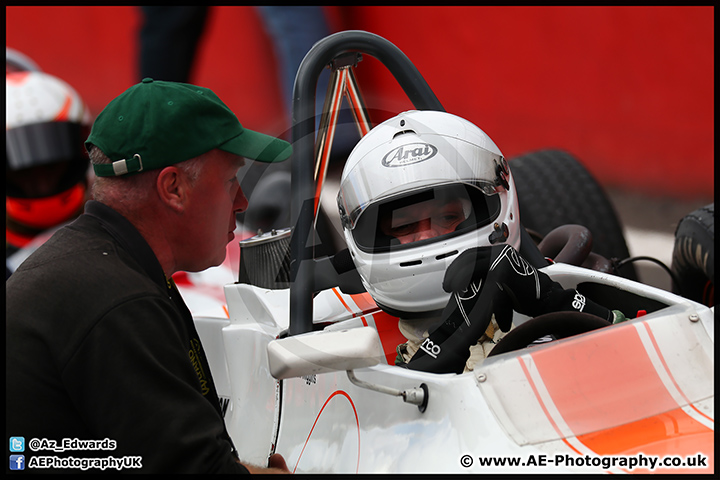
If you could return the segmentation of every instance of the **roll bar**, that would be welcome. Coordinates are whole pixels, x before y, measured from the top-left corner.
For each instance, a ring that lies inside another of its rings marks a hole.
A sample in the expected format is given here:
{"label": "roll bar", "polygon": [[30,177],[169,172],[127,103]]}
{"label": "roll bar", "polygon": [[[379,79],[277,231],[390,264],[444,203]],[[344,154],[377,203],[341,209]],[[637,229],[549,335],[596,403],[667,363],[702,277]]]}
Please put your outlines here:
{"label": "roll bar", "polygon": [[[315,271],[314,252],[314,229],[319,188],[315,179],[315,160],[316,147],[315,122],[316,91],[318,80],[323,70],[329,67],[334,70],[350,67],[359,60],[348,59],[348,55],[354,52],[370,55],[378,60],[389,70],[417,110],[446,111],[418,70],[405,54],[393,44],[380,36],[364,31],[351,30],[333,34],[317,42],[306,55],[300,65],[294,82],[292,109],[292,133],[293,153],[291,169],[291,221],[294,226],[290,244],[290,320],[288,334],[293,335],[313,331],[313,303]],[[536,247],[524,255],[535,265],[544,261]],[[322,118],[334,116],[327,113],[331,102],[326,102]],[[318,135],[319,142],[324,142],[327,138]],[[523,227],[523,239],[529,238]],[[535,245],[531,241],[521,243]]]}
{"label": "roll bar", "polygon": [[315,113],[316,89],[319,76],[335,59],[351,52],[359,52],[372,56],[378,60],[391,72],[415,107],[420,110],[445,110],[422,76],[405,54],[394,45],[380,36],[364,31],[344,31],[329,36],[317,42],[305,56],[297,72],[293,92],[292,117],[292,139],[294,151],[291,168],[291,220],[294,227],[290,245],[292,281],[290,288],[290,316],[289,335],[312,331],[314,262],[311,236],[315,219],[314,205],[315,201],[314,159],[315,143]]}

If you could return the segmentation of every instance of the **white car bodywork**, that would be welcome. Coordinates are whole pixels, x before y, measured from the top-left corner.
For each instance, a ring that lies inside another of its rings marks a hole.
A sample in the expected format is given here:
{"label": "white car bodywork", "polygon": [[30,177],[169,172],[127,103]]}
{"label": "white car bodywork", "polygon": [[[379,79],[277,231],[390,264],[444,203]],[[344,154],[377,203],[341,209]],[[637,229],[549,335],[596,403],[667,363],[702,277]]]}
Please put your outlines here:
{"label": "white car bodywork", "polygon": [[[395,319],[374,307],[367,294],[345,295],[336,289],[320,292],[315,299],[314,324],[330,322],[320,331],[278,339],[289,323],[289,290],[266,290],[245,284],[226,284],[227,316],[195,318],[221,398],[227,400],[226,423],[243,460],[262,465],[273,451],[283,454],[291,471],[352,473],[399,472],[413,473],[572,472],[714,472],[714,310],[673,294],[615,276],[568,265],[554,264],[542,269],[566,288],[588,281],[607,285],[668,305],[647,315],[582,335],[492,357],[474,371],[460,375],[424,373],[393,366],[395,347],[399,342]],[[346,370],[359,380],[385,390],[400,392],[427,387],[427,405],[424,411],[400,397],[354,384]],[[705,454],[708,468],[653,468],[650,462],[676,456],[676,462],[695,462]],[[516,325],[528,319],[516,314]]]}
{"label": "white car bodywork", "polygon": [[[227,427],[243,461],[265,466],[270,453],[282,453],[292,472],[375,473],[598,473],[649,472],[714,473],[714,309],[665,291],[598,271],[557,263],[541,268],[565,288],[588,288],[587,297],[613,310],[621,304],[630,320],[565,339],[489,357],[472,372],[461,374],[431,374],[394,366],[396,345],[404,342],[395,318],[378,309],[367,293],[347,295],[329,285],[306,304],[317,284],[311,266],[306,240],[315,223],[342,94],[351,103],[361,137],[372,127],[353,72],[363,51],[387,66],[417,110],[445,110],[409,59],[388,41],[367,32],[338,32],[316,43],[298,68],[293,93],[293,145],[290,262],[296,262],[295,279],[290,289],[271,290],[236,282],[235,274],[224,285],[224,301],[212,287],[214,271],[189,274],[178,285],[193,314],[207,353],[220,398],[225,402]],[[308,119],[315,116],[317,77],[330,64],[332,72],[318,131]],[[238,265],[236,249],[219,269]],[[313,312],[291,316],[290,300],[298,312]],[[529,319],[515,313],[516,326]]]}

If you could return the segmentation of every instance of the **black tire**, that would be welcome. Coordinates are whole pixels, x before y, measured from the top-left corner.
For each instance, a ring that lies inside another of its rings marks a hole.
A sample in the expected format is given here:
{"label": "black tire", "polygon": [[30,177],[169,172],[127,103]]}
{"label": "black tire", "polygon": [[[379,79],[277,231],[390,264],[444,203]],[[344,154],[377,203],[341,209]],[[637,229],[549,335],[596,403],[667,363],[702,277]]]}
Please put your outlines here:
{"label": "black tire", "polygon": [[710,306],[714,306],[714,202],[687,215],[680,221],[676,230],[671,268],[680,285],[673,283],[673,292],[700,303]]}
{"label": "black tire", "polygon": [[[532,235],[535,233],[542,237],[557,227],[568,224],[577,224],[587,227],[592,234],[593,241],[592,251],[606,258],[622,260],[630,257],[620,222],[614,209],[604,190],[584,166],[570,154],[561,150],[540,150],[511,159],[509,163],[517,191],[521,223]],[[637,280],[637,275],[633,264],[626,264],[620,268],[619,274],[626,278]]]}

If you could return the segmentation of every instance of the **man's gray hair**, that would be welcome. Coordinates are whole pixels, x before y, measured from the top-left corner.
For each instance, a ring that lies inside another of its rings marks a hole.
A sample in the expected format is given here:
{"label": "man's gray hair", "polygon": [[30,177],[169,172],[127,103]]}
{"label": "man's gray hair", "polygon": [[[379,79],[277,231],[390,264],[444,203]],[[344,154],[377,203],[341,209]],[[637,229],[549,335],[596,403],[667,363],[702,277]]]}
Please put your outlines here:
{"label": "man's gray hair", "polygon": [[[139,174],[116,177],[96,177],[91,190],[91,198],[113,207],[118,207],[124,210],[134,210],[140,205],[144,205],[152,191],[156,180],[161,169],[155,169]],[[192,186],[199,177],[205,160],[205,154],[176,164],[174,165],[184,171],[188,176]],[[113,162],[97,146],[93,146],[89,153],[91,164],[109,164]]]}

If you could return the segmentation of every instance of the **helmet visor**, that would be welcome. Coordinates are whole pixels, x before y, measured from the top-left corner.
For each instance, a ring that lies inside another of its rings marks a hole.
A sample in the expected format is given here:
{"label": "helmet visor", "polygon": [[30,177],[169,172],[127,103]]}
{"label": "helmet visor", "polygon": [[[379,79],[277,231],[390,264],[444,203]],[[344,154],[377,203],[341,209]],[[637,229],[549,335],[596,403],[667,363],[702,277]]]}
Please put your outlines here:
{"label": "helmet visor", "polygon": [[358,248],[368,253],[377,253],[419,246],[446,239],[484,226],[492,222],[500,212],[500,200],[497,194],[486,195],[483,186],[461,183],[429,187],[406,193],[368,206],[358,218],[352,234]]}
{"label": "helmet visor", "polygon": [[45,122],[26,125],[6,130],[6,170],[19,170],[48,164],[76,159],[82,163],[87,163],[87,156],[84,150],[83,143],[88,133],[88,128],[78,123],[72,122]]}
{"label": "helmet visor", "polygon": [[87,127],[78,123],[70,122],[45,122],[22,126],[6,130],[6,196],[20,198],[35,198],[48,197],[67,190],[77,184],[85,181],[89,164],[89,158],[83,147],[83,137],[87,135]]}

